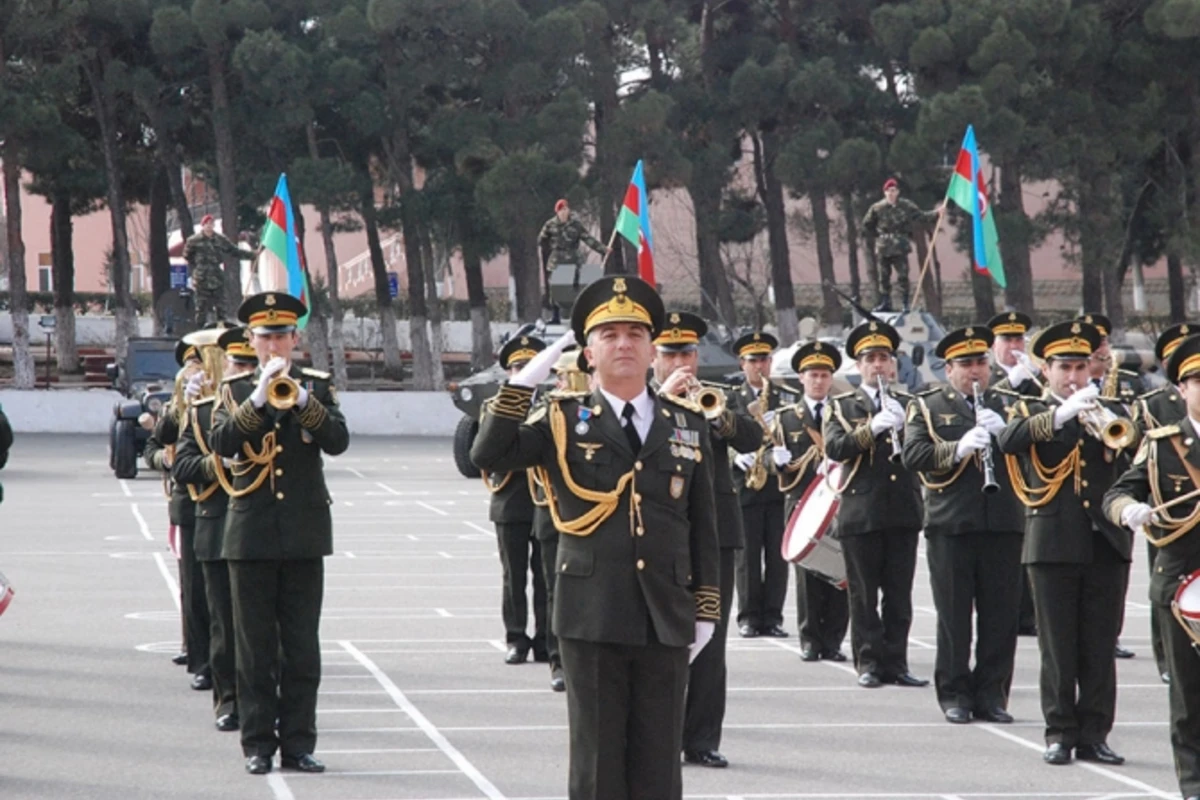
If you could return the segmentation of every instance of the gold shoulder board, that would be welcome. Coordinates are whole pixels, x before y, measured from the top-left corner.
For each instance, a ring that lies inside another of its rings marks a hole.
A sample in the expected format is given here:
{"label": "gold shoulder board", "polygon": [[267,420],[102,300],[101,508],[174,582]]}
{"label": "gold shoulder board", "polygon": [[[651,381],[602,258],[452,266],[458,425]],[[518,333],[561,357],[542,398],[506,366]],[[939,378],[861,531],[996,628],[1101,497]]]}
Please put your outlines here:
{"label": "gold shoulder board", "polygon": [[671,395],[658,395],[661,399],[679,406],[699,415],[703,415],[703,409],[697,404],[688,399],[679,396]]}
{"label": "gold shoulder board", "polygon": [[575,391],[555,389],[546,394],[547,398],[555,400],[572,399],[578,399],[586,397],[590,393],[583,391]]}
{"label": "gold shoulder board", "polygon": [[229,384],[236,381],[249,378],[253,376],[253,371],[225,377],[221,380],[223,384]]}
{"label": "gold shoulder board", "polygon": [[1162,439],[1182,433],[1180,426],[1173,423],[1172,425],[1164,426],[1149,430],[1145,434],[1148,439]]}
{"label": "gold shoulder board", "polygon": [[834,396],[829,399],[836,401],[853,397],[856,395],[856,389],[851,391],[845,392]]}
{"label": "gold shoulder board", "polygon": [[1168,388],[1164,386],[1162,387],[1158,387],[1145,392],[1138,396],[1137,400],[1146,400],[1164,392]]}
{"label": "gold shoulder board", "polygon": [[194,407],[202,406],[207,404],[212,403],[216,400],[216,396],[213,395],[208,397],[194,401],[191,405]]}
{"label": "gold shoulder board", "polygon": [[330,373],[308,368],[302,368],[301,373],[308,377],[316,378],[322,380],[330,380],[331,376]]}

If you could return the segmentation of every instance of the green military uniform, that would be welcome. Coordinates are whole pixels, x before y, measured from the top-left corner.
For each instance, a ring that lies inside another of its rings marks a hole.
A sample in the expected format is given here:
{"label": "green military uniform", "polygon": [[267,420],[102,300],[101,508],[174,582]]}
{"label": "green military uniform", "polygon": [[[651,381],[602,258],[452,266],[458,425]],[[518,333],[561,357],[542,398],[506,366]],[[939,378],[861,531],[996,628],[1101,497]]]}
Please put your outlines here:
{"label": "green military uniform", "polygon": [[[1149,524],[1147,537],[1157,551],[1150,583],[1150,597],[1153,609],[1152,621],[1158,624],[1169,676],[1170,737],[1181,795],[1192,800],[1200,795],[1200,665],[1192,638],[1171,613],[1171,606],[1181,582],[1200,569],[1200,540],[1193,531],[1198,515],[1197,500],[1183,502],[1159,514],[1162,524]],[[1149,430],[1131,468],[1114,484],[1104,498],[1104,513],[1113,524],[1122,525],[1122,513],[1130,504],[1145,503],[1155,506],[1200,489],[1200,436],[1185,410],[1183,417],[1174,423]],[[1197,373],[1196,355],[1200,352],[1200,337],[1192,337],[1178,346],[1178,357],[1168,357],[1167,373],[1173,384]],[[1194,359],[1185,369],[1184,362]]]}
{"label": "green military uniform", "polygon": [[[549,661],[546,642],[547,622],[547,592],[541,560],[540,543],[533,535],[534,507],[525,470],[516,470],[496,474],[484,473],[484,481],[490,493],[489,518],[496,529],[502,569],[502,615],[509,649],[506,659],[509,664],[525,663],[531,647],[537,662]],[[535,633],[532,639],[527,635],[528,611],[526,589],[529,570],[533,573]]]}
{"label": "green military uniform", "polygon": [[[688,648],[701,621],[719,621],[718,547],[713,500],[709,424],[691,403],[642,394],[626,405],[636,413],[613,407],[603,392],[551,394],[546,405],[529,416],[533,390],[508,383],[486,405],[470,457],[480,467],[494,472],[537,467],[549,485],[556,525],[560,533],[553,619],[566,674],[570,743],[569,800],[668,800],[682,797],[680,758]],[[573,327],[580,342],[591,329],[613,322],[635,322],[657,330],[663,318],[661,301],[651,287],[634,277],[612,276],[588,285],[574,307]],[[646,428],[644,436],[635,428],[638,418]]]}
{"label": "green military uniform", "polygon": [[906,309],[910,297],[908,267],[908,256],[911,250],[910,239],[914,225],[919,222],[931,223],[937,220],[938,211],[923,211],[912,202],[900,197],[894,204],[885,199],[876,202],[869,209],[862,222],[862,228],[867,238],[874,241],[874,249],[878,279],[876,289],[878,300],[882,303],[891,303],[891,271],[895,269],[902,298],[902,304]]}
{"label": "green military uniform", "polygon": [[[822,430],[827,458],[843,463],[846,477],[836,522],[846,561],[851,623],[851,643],[861,686],[873,687],[889,681],[917,687],[928,683],[910,675],[907,660],[908,636],[912,621],[912,588],[915,572],[919,530],[923,521],[921,497],[916,477],[897,462],[901,453],[893,448],[891,432],[871,433],[871,418],[882,406],[875,386],[862,385],[856,390],[832,397],[825,410]],[[883,348],[894,352],[900,341],[897,331],[887,323],[867,322],[851,331],[845,346],[852,359],[872,348]],[[889,387],[888,393],[902,405],[912,399],[907,393]]]}
{"label": "green military uniform", "polygon": [[[841,646],[849,625],[848,593],[834,584],[831,576],[822,576],[795,564],[797,612],[802,658],[808,661],[823,659],[844,661]],[[825,408],[830,399],[814,400],[806,396],[798,403],[782,407],[775,417],[781,439],[790,452],[791,461],[778,469],[778,486],[785,496],[784,519],[789,520],[798,502],[823,472],[824,442],[820,432]],[[832,348],[818,341],[804,345],[795,351],[792,361],[793,370],[798,372],[819,367],[835,373],[841,361],[840,355]],[[835,535],[836,529],[832,527],[828,535]]]}
{"label": "green military uniform", "polygon": [[184,246],[183,255],[188,264],[196,295],[196,319],[199,324],[214,322],[227,318],[225,303],[224,272],[221,265],[225,260],[251,260],[255,258],[255,252],[242,249],[221,234],[215,232],[209,235],[199,231],[187,239]]}
{"label": "green military uniform", "polygon": [[[984,455],[977,451],[956,462],[956,448],[965,434],[978,425],[974,394],[965,396],[949,386],[921,392],[907,408],[903,466],[917,473],[925,489],[924,533],[932,593],[938,619],[934,681],[938,702],[951,722],[967,722],[971,716],[992,721],[1011,722],[1007,709],[1017,643],[1024,516],[995,443],[987,445],[995,491],[985,493]],[[949,332],[937,345],[937,356],[946,359],[987,357],[993,334],[985,327],[968,327]],[[1004,418],[1006,398],[994,389],[981,389],[982,405]],[[975,666],[971,667],[973,628],[977,633],[974,650]]]}
{"label": "green military uniform", "polygon": [[[1072,418],[1055,428],[1054,416],[1062,402],[1048,391],[1041,400],[1023,399],[1015,403],[1009,424],[998,438],[1018,496],[1026,506],[1026,532],[1021,561],[1027,569],[1035,602],[1041,663],[1041,703],[1045,720],[1046,760],[1063,764],[1074,747],[1104,747],[1115,716],[1116,674],[1113,657],[1122,618],[1132,545],[1130,534],[1104,517],[1101,508],[1104,491],[1128,468],[1130,453],[1111,450],[1087,432],[1080,420]],[[1039,358],[1088,358],[1100,342],[1099,332],[1089,323],[1071,322],[1051,326],[1038,337],[1033,354]],[[1104,407],[1120,417],[1127,413],[1118,401],[1100,399]]]}
{"label": "green military uniform", "polygon": [[[262,369],[223,382],[210,437],[212,451],[235,462],[229,469],[232,487],[221,554],[228,563],[236,633],[237,690],[243,752],[248,757],[270,758],[279,748],[285,760],[311,754],[316,745],[316,710],[321,660],[318,634],[323,591],[323,557],[332,554],[331,500],[324,481],[322,454],[339,455],[346,450],[350,437],[328,374],[291,366],[286,373],[307,392],[307,403],[282,412],[270,406],[256,407],[251,399]],[[305,307],[293,298],[271,292],[246,298],[238,315],[253,330],[294,324]]]}
{"label": "green military uniform", "polygon": [[546,655],[551,669],[551,677],[552,688],[556,691],[565,691],[565,680],[561,674],[562,664],[557,638],[553,630],[552,621],[556,576],[559,532],[555,527],[549,510],[544,488],[536,481],[532,472],[527,471],[534,506],[533,523],[533,533],[541,560],[541,567],[545,596],[544,604],[546,617],[545,632]]}
{"label": "green military uniform", "polygon": [[589,233],[581,220],[571,213],[565,222],[560,220],[556,215],[545,222],[538,236],[539,246],[542,252],[545,266],[550,269],[560,264],[577,265],[581,263],[580,244],[585,244],[597,253],[602,255],[606,252],[604,245]]}

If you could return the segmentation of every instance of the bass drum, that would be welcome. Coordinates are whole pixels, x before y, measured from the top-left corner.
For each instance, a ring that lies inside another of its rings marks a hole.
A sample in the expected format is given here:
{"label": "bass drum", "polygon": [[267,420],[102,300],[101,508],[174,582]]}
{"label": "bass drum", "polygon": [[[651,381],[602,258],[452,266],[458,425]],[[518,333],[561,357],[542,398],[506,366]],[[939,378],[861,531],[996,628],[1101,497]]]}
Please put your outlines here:
{"label": "bass drum", "polygon": [[787,561],[795,563],[841,590],[847,589],[846,569],[841,543],[830,534],[840,503],[840,491],[832,488],[841,484],[843,469],[842,464],[831,464],[825,477],[813,481],[798,502],[785,527],[781,548],[782,557]]}
{"label": "bass drum", "polygon": [[1196,644],[1200,646],[1200,571],[1196,571],[1183,579],[1177,590],[1171,606],[1172,612],[1176,619]]}

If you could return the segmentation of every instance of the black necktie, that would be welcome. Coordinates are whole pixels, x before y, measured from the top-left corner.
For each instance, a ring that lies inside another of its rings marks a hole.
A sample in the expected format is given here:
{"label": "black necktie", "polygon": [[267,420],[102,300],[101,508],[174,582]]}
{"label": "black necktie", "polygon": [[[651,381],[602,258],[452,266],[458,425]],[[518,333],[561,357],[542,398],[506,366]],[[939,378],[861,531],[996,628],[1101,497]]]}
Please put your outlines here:
{"label": "black necktie", "polygon": [[823,408],[824,405],[822,401],[815,404],[813,411],[814,419],[819,422],[822,420]]}
{"label": "black necktie", "polygon": [[641,448],[642,443],[633,422],[633,417],[635,409],[632,403],[627,402],[621,414],[623,421],[624,432],[632,450],[635,455],[639,453]]}
{"label": "black necktie", "polygon": [[874,410],[878,412],[882,410],[882,398],[881,393],[877,391],[874,396]]}

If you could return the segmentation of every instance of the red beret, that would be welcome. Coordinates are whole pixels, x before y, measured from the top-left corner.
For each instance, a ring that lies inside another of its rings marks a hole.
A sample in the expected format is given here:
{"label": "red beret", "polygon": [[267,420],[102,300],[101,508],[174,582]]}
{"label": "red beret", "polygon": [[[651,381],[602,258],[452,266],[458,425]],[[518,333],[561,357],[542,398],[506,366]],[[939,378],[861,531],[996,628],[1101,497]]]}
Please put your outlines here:
{"label": "red beret", "polygon": [[554,209],[556,213],[561,210],[567,207],[568,203],[566,199],[559,199],[555,204]]}
{"label": "red beret", "polygon": [[894,187],[898,188],[898,181],[894,178],[889,178],[884,182],[883,187],[883,191],[886,191],[890,188]]}
{"label": "red beret", "polygon": [[205,225],[214,222],[214,218],[212,214],[207,214],[202,217],[200,225]]}

